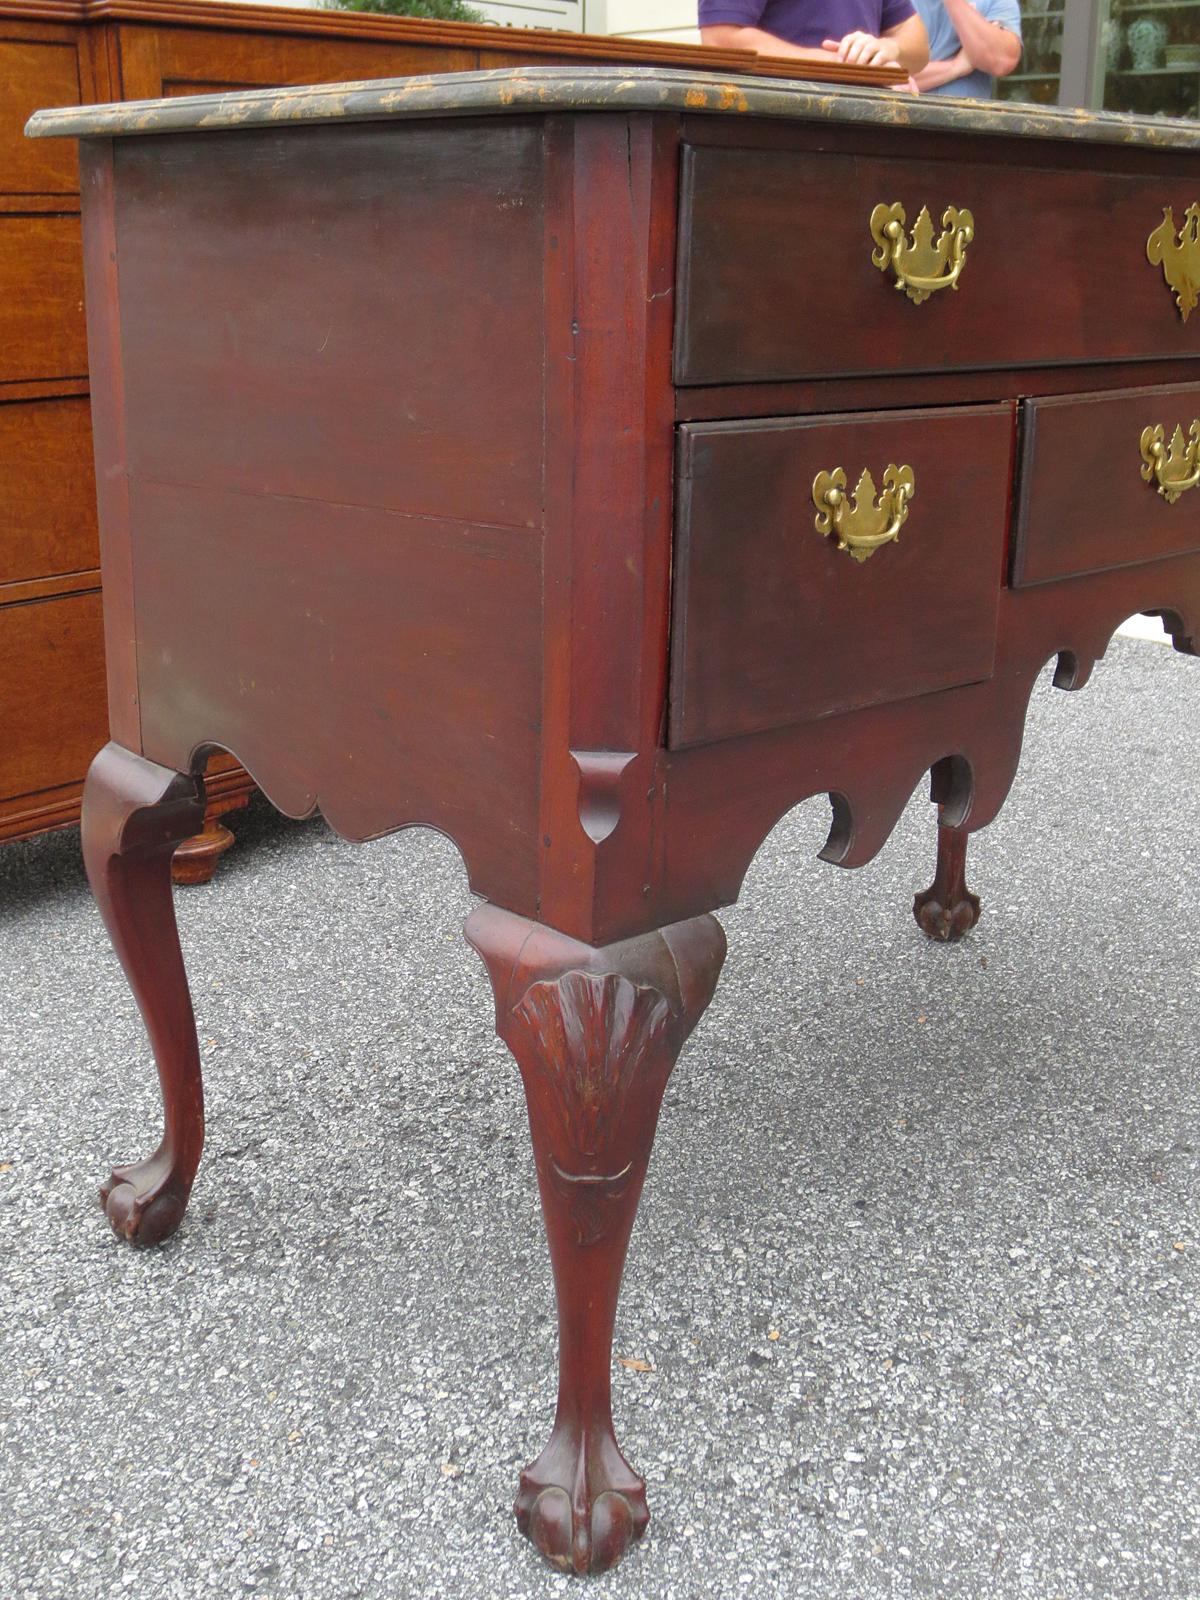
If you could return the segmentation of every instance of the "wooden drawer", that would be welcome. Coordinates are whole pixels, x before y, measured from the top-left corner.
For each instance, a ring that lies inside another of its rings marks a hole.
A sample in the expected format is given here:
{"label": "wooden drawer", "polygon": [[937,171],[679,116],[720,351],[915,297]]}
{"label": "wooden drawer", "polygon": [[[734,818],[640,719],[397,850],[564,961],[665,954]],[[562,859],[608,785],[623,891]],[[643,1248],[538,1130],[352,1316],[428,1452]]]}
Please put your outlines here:
{"label": "wooden drawer", "polygon": [[[1200,549],[1200,486],[1177,496],[1172,503],[1159,491],[1150,464],[1143,460],[1139,442],[1146,427],[1162,426],[1167,447],[1177,423],[1186,437],[1193,423],[1200,441],[1200,385],[1184,385],[1044,398],[1023,402],[1020,484],[1013,568],[1013,585],[1031,585],[1078,574],[1141,563]],[[1200,471],[1199,443],[1190,452]],[[1179,462],[1174,475],[1193,469]]]}
{"label": "wooden drawer", "polygon": [[[157,29],[153,46],[156,80],[149,85],[138,84],[137,94],[175,96],[241,87],[312,84],[475,69],[478,51],[386,40],[324,37],[311,39],[293,34],[238,33],[231,29],[216,31],[181,28]],[[144,46],[139,65],[149,66]],[[127,30],[125,38],[144,29]]]}
{"label": "wooden drawer", "polygon": [[31,140],[24,138],[24,125],[32,112],[43,107],[79,104],[81,100],[77,52],[75,41],[49,42],[4,37],[5,22],[0,17],[0,192],[8,194],[70,194],[78,191],[77,149],[73,141]]}
{"label": "wooden drawer", "polygon": [[108,740],[101,603],[98,591],[0,608],[0,797],[19,796],[81,781],[94,754]]}
{"label": "wooden drawer", "polygon": [[99,556],[89,403],[84,396],[0,405],[0,585],[99,568]]}
{"label": "wooden drawer", "polygon": [[[1185,208],[1200,198],[1200,178],[1178,181],[1099,171],[1065,171],[939,161],[903,161],[814,152],[691,148],[684,150],[675,364],[677,383],[692,385],[893,371],[927,371],[1111,361],[1200,354],[1200,313],[1184,324],[1161,270],[1147,260],[1147,241],[1169,205],[1181,226]],[[917,305],[873,261],[872,210],[901,202],[910,231],[924,205],[937,228],[947,206],[969,209],[975,231],[957,287],[938,289]]]}
{"label": "wooden drawer", "polygon": [[[680,429],[671,671],[669,744],[678,749],[988,678],[993,666],[997,603],[1002,577],[1014,431],[1013,406],[1005,405],[850,416],[686,425]],[[898,542],[886,544],[860,563],[816,529],[813,485],[818,474],[843,467],[850,492],[866,468],[881,491],[887,465],[911,466],[915,487]]]}
{"label": "wooden drawer", "polygon": [[85,376],[88,372],[79,215],[0,215],[0,383]]}

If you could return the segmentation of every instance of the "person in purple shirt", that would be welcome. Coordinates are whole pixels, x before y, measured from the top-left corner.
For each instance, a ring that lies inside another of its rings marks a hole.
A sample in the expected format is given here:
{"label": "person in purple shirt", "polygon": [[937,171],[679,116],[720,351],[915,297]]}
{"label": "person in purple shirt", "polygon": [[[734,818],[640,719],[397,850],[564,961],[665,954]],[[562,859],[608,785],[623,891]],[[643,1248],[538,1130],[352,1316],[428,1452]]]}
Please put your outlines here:
{"label": "person in purple shirt", "polygon": [[880,65],[898,64],[913,75],[926,65],[929,53],[926,29],[910,0],[697,0],[702,43],[716,47],[752,50],[764,55],[827,60],[832,56],[846,63]]}

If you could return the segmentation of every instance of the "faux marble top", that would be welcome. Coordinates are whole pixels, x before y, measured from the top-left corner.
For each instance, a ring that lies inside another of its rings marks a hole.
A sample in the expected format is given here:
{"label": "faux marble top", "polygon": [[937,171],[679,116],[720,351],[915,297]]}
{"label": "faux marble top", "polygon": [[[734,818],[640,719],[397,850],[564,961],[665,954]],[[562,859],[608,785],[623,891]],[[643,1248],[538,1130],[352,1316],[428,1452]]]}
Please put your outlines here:
{"label": "faux marble top", "polygon": [[1200,149],[1200,121],[996,102],[960,101],[945,97],[918,97],[890,90],[647,67],[549,65],[312,86],[255,90],[37,111],[25,128],[30,137],[112,137],[332,122],[595,111],[659,111],[907,127],[971,134],[995,134],[1177,149]]}

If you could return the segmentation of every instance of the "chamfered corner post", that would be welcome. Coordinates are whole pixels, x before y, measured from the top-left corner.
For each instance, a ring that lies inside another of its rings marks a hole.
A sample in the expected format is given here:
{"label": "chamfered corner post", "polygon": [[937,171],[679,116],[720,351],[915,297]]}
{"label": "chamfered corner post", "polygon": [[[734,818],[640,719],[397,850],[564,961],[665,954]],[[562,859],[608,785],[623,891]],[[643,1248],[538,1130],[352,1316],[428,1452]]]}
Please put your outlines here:
{"label": "chamfered corner post", "polygon": [[523,1471],[514,1510],[519,1528],[553,1564],[577,1574],[602,1571],[616,1564],[649,1523],[644,1482],[627,1463],[615,1439],[611,1411],[612,1338],[621,1276],[664,1090],[681,1048],[710,1001],[725,955],[725,934],[708,914],[608,946],[592,947],[485,903],[466,922],[465,935],[486,963],[496,1000],[497,1031],[511,1049],[522,1074],[557,1297],[559,1330],[559,1393],[552,1433],[542,1453]]}
{"label": "chamfered corner post", "polygon": [[156,1151],[144,1161],[114,1169],[101,1191],[101,1200],[115,1232],[140,1245],[156,1244],[173,1233],[183,1216],[203,1146],[204,1119],[201,1071],[192,1003],[178,936],[171,886],[171,863],[176,844],[200,830],[204,815],[203,780],[160,766],[112,742],[95,757],[86,780],[82,813],[83,852],[89,880],[103,919],[144,1020],[157,1067],[164,1106],[164,1136]]}
{"label": "chamfered corner post", "polygon": [[958,942],[978,923],[981,913],[981,900],[966,885],[966,859],[969,834],[966,829],[946,824],[942,819],[943,811],[939,806],[935,879],[931,886],[915,896],[913,906],[915,920],[928,938],[938,942]]}

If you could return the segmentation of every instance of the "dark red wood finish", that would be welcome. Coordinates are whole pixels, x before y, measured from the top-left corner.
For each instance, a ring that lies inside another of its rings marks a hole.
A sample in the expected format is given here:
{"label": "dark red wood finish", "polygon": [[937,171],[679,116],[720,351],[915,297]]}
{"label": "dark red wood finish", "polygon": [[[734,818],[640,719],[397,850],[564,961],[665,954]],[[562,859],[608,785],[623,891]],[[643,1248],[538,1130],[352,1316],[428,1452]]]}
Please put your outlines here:
{"label": "dark red wood finish", "polygon": [[1015,532],[1013,583],[1019,587],[1109,567],[1132,565],[1200,549],[1200,523],[1194,494],[1184,493],[1172,505],[1159,493],[1155,480],[1144,477],[1139,441],[1146,426],[1162,425],[1168,443],[1178,423],[1186,437],[1193,422],[1200,421],[1200,384],[1030,399],[1023,406],[1021,497]]}
{"label": "dark red wood finish", "polygon": [[[100,590],[95,530],[79,233],[79,172],[73,142],[24,138],[25,121],[39,107],[461,71],[535,63],[618,62],[625,66],[672,66],[773,78],[804,76],[860,84],[897,82],[900,69],[796,62],[665,42],[353,13],[322,7],[211,3],[207,0],[0,0],[0,649],[5,653],[0,712],[7,753],[0,765],[23,789],[0,788],[0,840],[20,838],[78,821],[86,765],[108,736],[102,685],[105,668],[99,629],[48,625],[47,618],[76,619],[75,595]],[[176,882],[206,879],[231,838],[214,817],[247,801],[252,785],[245,773],[221,754],[207,770],[207,827],[176,858]],[[18,613],[33,598],[43,607],[40,626]],[[214,570],[200,565],[193,576],[197,586],[214,585]]]}
{"label": "dark red wood finish", "polygon": [[487,904],[469,917],[465,934],[487,964],[496,999],[497,1030],[511,1048],[522,1073],[558,1300],[561,1358],[558,1403],[552,1434],[542,1454],[523,1472],[515,1509],[519,1526],[557,1566],[580,1574],[610,1568],[649,1524],[644,1482],[629,1467],[616,1443],[611,1416],[612,1339],[621,1275],[666,1083],[682,1045],[710,1001],[727,950],[722,928],[710,915],[597,950]]}
{"label": "dark red wood finish", "polygon": [[[669,745],[677,749],[935,691],[991,676],[999,573],[1002,567],[1012,460],[1012,405],[683,426],[680,435]],[[813,485],[818,474],[842,467],[851,493],[865,469],[881,492],[888,463],[911,466],[916,487],[899,537],[860,563],[816,530]]]}
{"label": "dark red wood finish", "polygon": [[928,938],[940,942],[957,942],[978,923],[981,912],[980,898],[968,889],[965,876],[968,834],[965,829],[938,824],[936,873],[933,885],[915,896],[913,910],[918,925]]}
{"label": "dark red wood finish", "polygon": [[194,1014],[176,926],[171,885],[171,859],[176,846],[200,829],[205,814],[201,780],[161,768],[111,742],[97,755],[90,768],[84,799],[83,850],[89,880],[107,929],[140,1007],[158,1067],[164,1106],[164,1136],[154,1154],[138,1163],[115,1168],[100,1193],[111,1226],[127,1239],[149,1246],[170,1235],[182,1219],[202,1150],[204,1133],[203,1092]]}
{"label": "dark red wood finish", "polygon": [[[709,148],[690,150],[684,164],[675,376],[684,385],[795,379],[817,376],[1071,364],[1200,354],[1200,325],[1182,325],[1172,294],[1146,259],[1146,241],[1169,204],[1181,218],[1195,181],[1107,169],[1109,152],[1089,152],[1088,165],[1071,170],[1030,167],[1022,157],[1002,166],[963,158],[961,143],[931,145],[932,159],[872,158],[828,151],[815,161],[811,151]],[[958,285],[914,305],[872,261],[871,212],[877,204],[902,203],[910,230],[925,205],[937,228],[947,206],[970,209],[976,229]],[[1097,262],[1098,227],[1103,235],[1102,269]]]}
{"label": "dark red wood finish", "polygon": [[[460,844],[480,892],[499,884],[526,910],[536,910],[541,588],[543,155],[540,126],[513,121],[422,130],[403,142],[367,125],[350,145],[333,129],[244,141],[239,135],[171,141],[164,162],[155,144],[117,148],[122,171],[119,235],[132,586],[139,597],[133,653],[142,690],[142,748],[155,762],[184,769],[209,745],[227,746],[284,810],[303,815],[318,805],[345,835],[364,839],[395,826],[398,793],[410,819],[440,827]],[[222,651],[212,648],[217,605],[197,601],[193,564],[197,552],[240,577],[232,605],[220,604]],[[163,314],[175,299],[189,306],[184,329]],[[477,293],[484,266],[496,293]],[[348,293],[347,263],[359,264]]]}
{"label": "dark red wood finish", "polygon": [[[109,1215],[143,1241],[178,1220],[202,1139],[198,1068],[159,851],[195,820],[194,774],[211,748],[230,749],[285,811],[321,808],[351,837],[427,822],[454,838],[487,905],[469,921],[525,1084],[559,1302],[561,1388],[550,1444],[522,1479],[517,1519],[550,1560],[579,1572],[609,1566],[646,1525],[644,1490],[612,1436],[608,1367],[619,1278],[665,1079],[717,981],[724,943],[708,912],[733,900],[754,853],[783,813],[813,794],[832,797],[828,859],[851,867],[871,859],[926,772],[942,812],[941,903],[959,902],[966,834],[994,817],[1015,775],[1029,690],[1047,659],[1063,687],[1079,687],[1128,613],[1161,610],[1183,651],[1200,636],[1200,554],[1148,544],[1136,564],[1113,566],[1095,508],[1124,493],[1129,455],[1110,444],[1093,455],[1091,498],[1063,509],[1082,554],[1067,581],[1009,587],[1013,495],[1043,472],[1041,424],[1016,464],[1017,400],[1063,392],[1063,361],[1099,313],[1063,311],[1083,281],[1053,211],[1032,284],[1056,307],[1001,337],[972,309],[948,365],[1030,356],[1028,373],[948,370],[903,390],[904,360],[877,332],[878,394],[862,380],[672,389],[680,151],[693,122],[665,113],[615,113],[257,131],[85,144],[83,164],[99,469],[112,687],[123,740],[93,767],[85,822],[89,867],[152,1034],[168,1107],[168,1146],[111,1190]],[[916,465],[918,488],[902,538],[859,567],[816,533],[806,497],[820,468],[882,471],[892,458]],[[829,162],[895,163],[900,132],[711,122],[710,141],[744,141],[749,191],[784,167],[819,192]],[[1089,372],[1092,388],[1159,382],[1159,353],[1186,367],[1195,340],[1147,265],[1151,286]],[[747,226],[739,327],[773,320],[784,351],[813,348],[826,371],[840,362],[832,323],[781,324],[771,287],[801,282],[770,254],[788,243]],[[824,215],[810,216],[809,264],[852,295],[862,241]],[[1069,200],[1069,145],[1035,159],[1021,144],[978,141],[986,181],[1023,166]],[[698,310],[693,263],[685,334],[744,372]],[[912,138],[913,160],[975,164],[960,142]],[[889,315],[936,327],[874,274]],[[1114,174],[1153,178],[1155,157],[1112,154]],[[192,579],[199,558],[229,575],[211,601]],[[680,410],[707,420],[685,429],[679,486],[672,483]],[[1163,169],[1200,187],[1200,164],[1174,155]]]}

